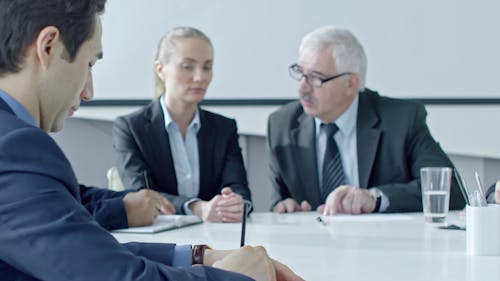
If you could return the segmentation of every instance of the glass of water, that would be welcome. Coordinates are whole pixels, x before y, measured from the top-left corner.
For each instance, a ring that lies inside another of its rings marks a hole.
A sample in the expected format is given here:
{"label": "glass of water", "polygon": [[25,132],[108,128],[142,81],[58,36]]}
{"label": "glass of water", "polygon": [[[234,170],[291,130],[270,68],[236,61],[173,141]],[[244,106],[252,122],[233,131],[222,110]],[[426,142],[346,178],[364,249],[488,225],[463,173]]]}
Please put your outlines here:
{"label": "glass of water", "polygon": [[425,167],[420,169],[423,211],[426,222],[433,223],[444,223],[448,213],[451,177],[452,169],[449,167]]}

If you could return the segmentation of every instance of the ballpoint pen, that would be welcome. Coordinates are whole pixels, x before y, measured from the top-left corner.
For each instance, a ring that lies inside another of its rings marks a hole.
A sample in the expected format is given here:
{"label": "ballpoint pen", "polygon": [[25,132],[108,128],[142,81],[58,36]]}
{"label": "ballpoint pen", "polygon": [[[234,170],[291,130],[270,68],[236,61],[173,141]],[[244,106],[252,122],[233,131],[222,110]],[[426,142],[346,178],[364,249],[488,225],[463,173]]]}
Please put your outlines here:
{"label": "ballpoint pen", "polygon": [[241,234],[240,247],[242,247],[245,245],[245,241],[246,223],[247,209],[247,205],[245,201],[243,204],[243,208],[242,223]]}

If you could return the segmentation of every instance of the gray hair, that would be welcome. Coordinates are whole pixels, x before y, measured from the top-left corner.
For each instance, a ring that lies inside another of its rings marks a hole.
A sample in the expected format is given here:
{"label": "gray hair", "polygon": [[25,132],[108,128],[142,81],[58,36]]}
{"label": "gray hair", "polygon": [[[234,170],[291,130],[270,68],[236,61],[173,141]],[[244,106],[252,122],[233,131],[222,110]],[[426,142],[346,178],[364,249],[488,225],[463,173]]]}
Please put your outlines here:
{"label": "gray hair", "polygon": [[168,31],[160,40],[155,57],[154,68],[154,98],[157,98],[165,92],[165,87],[164,83],[156,73],[155,65],[157,60],[165,64],[169,62],[171,56],[175,50],[176,42],[178,39],[195,38],[201,39],[205,41],[213,48],[210,38],[201,31],[195,28],[186,26],[178,26],[180,27],[175,27]]}
{"label": "gray hair", "polygon": [[303,38],[300,45],[299,52],[303,52],[306,49],[313,49],[331,48],[336,69],[338,73],[349,72],[355,73],[359,76],[360,82],[358,88],[359,92],[365,89],[366,77],[367,59],[363,47],[354,35],[349,30],[339,28],[332,26],[324,26],[312,31]]}

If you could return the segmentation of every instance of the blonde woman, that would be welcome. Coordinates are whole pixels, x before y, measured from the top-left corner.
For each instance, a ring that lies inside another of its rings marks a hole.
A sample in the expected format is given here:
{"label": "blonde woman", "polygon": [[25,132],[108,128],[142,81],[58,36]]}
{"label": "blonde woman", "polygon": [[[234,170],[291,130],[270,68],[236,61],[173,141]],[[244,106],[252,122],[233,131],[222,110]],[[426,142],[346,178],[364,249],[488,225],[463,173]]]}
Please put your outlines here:
{"label": "blonde woman", "polygon": [[209,222],[236,222],[241,220],[244,202],[250,202],[251,196],[248,186],[240,148],[238,142],[236,121],[202,109],[198,105],[203,99],[212,79],[213,71],[213,47],[209,38],[203,32],[191,27],[176,27],[169,31],[160,41],[154,65],[155,83],[155,97],[152,103],[132,114],[118,118],[114,125],[114,145],[117,156],[116,164],[125,186],[133,189],[150,188],[162,193],[174,204],[177,213],[184,214],[192,213]]}

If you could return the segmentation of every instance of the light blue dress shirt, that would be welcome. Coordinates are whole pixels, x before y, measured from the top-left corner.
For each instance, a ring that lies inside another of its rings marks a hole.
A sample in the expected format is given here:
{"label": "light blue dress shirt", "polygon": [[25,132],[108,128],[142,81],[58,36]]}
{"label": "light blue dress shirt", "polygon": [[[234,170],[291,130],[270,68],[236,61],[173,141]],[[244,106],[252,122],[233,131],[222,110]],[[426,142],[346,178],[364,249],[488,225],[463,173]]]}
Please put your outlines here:
{"label": "light blue dress shirt", "polygon": [[31,125],[35,127],[38,127],[33,117],[24,106],[7,93],[0,90],[0,98],[7,103],[7,104],[18,118]]}
{"label": "light blue dress shirt", "polygon": [[199,161],[199,152],[197,135],[201,126],[199,112],[197,108],[194,118],[188,126],[184,140],[179,128],[172,118],[165,105],[164,100],[164,96],[162,96],[160,102],[165,121],[165,127],[168,133],[170,145],[170,150],[172,154],[177,182],[177,188],[179,195],[183,195],[189,198],[194,198],[184,203],[183,208],[187,215],[192,213],[188,206],[193,201],[199,200],[197,197],[199,193],[200,186],[199,181],[200,176]]}
{"label": "light blue dress shirt", "polygon": [[[334,122],[338,126],[339,130],[334,136],[334,139],[338,147],[343,167],[346,182],[345,184],[356,187],[359,187],[359,173],[358,164],[357,141],[357,129],[356,131],[359,98],[359,94],[357,94],[352,103]],[[322,121],[318,118],[314,118],[315,122],[317,162],[318,171],[319,187],[322,183],[323,160],[326,149],[326,142],[327,136],[325,131],[321,127]],[[389,206],[389,202],[387,196],[381,192],[382,196],[379,212],[384,211]]]}
{"label": "light blue dress shirt", "polygon": [[[341,158],[342,164],[347,185],[359,187],[359,176],[357,150],[357,135],[356,126],[359,98],[357,94],[352,103],[345,112],[340,115],[334,122],[338,126],[339,130],[334,136],[334,139],[338,147]],[[322,181],[323,161],[326,148],[327,136],[325,131],[321,127],[322,122],[319,118],[315,118],[317,156],[318,176],[319,182],[321,187]]]}
{"label": "light blue dress shirt", "polygon": [[165,127],[168,133],[170,144],[170,149],[173,159],[179,194],[191,198],[198,196],[199,190],[199,163],[198,142],[197,135],[201,125],[200,122],[199,112],[197,109],[191,122],[188,126],[184,140],[179,128],[172,118],[165,105],[164,100],[164,96],[162,96],[161,103],[161,107],[163,111],[165,122]]}
{"label": "light blue dress shirt", "polygon": [[[182,135],[177,125],[173,120],[164,103],[164,95],[162,95],[160,102],[165,121],[165,127],[168,133],[170,144],[170,149],[172,154],[178,186],[178,193],[192,199],[186,201],[183,205],[184,212],[190,216],[194,213],[187,207],[191,203],[200,200],[198,197],[200,187],[199,178],[200,174],[199,157],[198,142],[197,135],[201,127],[200,117],[198,108],[196,111],[195,115],[186,132],[185,140],[183,140]],[[248,210],[251,210],[253,205],[250,201],[242,200],[247,204]]]}

